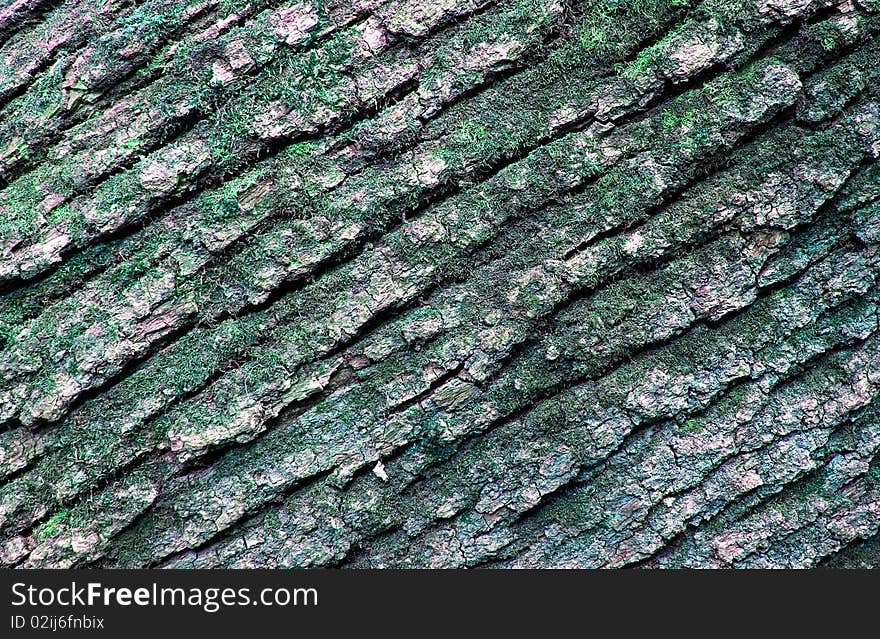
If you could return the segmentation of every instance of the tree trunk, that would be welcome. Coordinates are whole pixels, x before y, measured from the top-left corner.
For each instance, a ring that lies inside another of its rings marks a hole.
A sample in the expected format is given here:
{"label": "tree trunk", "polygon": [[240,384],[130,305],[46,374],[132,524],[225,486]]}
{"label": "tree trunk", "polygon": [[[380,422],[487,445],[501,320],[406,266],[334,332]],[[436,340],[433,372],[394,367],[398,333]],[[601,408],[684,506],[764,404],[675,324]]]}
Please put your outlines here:
{"label": "tree trunk", "polygon": [[878,0],[326,0],[292,3],[263,0],[108,0],[2,0],[0,27],[0,565],[27,567],[850,567],[880,564],[880,48]]}

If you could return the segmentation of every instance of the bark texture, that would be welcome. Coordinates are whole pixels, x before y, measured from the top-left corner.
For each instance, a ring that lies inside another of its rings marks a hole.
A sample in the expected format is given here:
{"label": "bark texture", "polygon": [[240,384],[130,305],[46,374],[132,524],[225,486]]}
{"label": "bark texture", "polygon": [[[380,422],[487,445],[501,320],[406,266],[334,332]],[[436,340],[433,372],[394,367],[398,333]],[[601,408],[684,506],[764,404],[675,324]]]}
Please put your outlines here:
{"label": "bark texture", "polygon": [[252,0],[0,0],[0,565],[10,567],[880,567],[880,3],[876,0]]}

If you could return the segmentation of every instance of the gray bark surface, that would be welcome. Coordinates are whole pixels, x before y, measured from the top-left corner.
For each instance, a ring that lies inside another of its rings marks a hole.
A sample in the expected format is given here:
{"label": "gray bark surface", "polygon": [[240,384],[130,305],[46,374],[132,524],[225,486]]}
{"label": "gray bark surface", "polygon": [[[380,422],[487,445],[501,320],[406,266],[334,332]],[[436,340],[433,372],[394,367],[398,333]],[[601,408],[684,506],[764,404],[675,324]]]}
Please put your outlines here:
{"label": "gray bark surface", "polygon": [[877,567],[880,562],[880,6],[876,0],[336,0],[144,0],[2,0],[0,14],[0,565],[7,567],[738,567]]}

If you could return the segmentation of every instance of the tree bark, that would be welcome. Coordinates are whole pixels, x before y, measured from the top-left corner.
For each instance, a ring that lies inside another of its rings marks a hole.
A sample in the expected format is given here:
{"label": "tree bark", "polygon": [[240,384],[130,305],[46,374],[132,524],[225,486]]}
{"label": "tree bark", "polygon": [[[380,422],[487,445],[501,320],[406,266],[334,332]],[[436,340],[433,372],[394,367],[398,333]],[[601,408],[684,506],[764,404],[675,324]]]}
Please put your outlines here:
{"label": "tree bark", "polygon": [[7,0],[0,9],[0,531],[0,565],[8,567],[876,567],[880,559],[880,38],[880,4],[875,0],[323,0],[312,2],[234,0],[114,2]]}

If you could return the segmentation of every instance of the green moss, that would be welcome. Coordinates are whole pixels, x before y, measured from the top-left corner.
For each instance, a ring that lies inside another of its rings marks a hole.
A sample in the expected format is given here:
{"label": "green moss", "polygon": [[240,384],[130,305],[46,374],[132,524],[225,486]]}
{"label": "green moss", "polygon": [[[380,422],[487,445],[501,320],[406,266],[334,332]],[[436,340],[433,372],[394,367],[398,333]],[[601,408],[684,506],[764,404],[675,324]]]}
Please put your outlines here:
{"label": "green moss", "polygon": [[33,232],[37,218],[37,208],[48,193],[45,178],[37,172],[32,172],[13,182],[3,193],[4,203],[9,213],[0,220],[0,238],[13,238],[27,236]]}
{"label": "green moss", "polygon": [[313,154],[320,148],[320,144],[316,142],[300,142],[289,145],[285,148],[284,153],[287,158],[293,160],[309,156]]}
{"label": "green moss", "polygon": [[484,162],[496,155],[500,150],[497,136],[490,135],[485,125],[477,121],[465,121],[458,127],[450,137],[449,146],[445,151],[449,154],[443,157],[457,161],[473,161]]}
{"label": "green moss", "polygon": [[67,524],[69,517],[69,512],[66,510],[61,510],[53,515],[36,530],[35,535],[38,541],[43,542],[49,539],[56,537]]}
{"label": "green moss", "polygon": [[627,65],[622,65],[618,70],[624,78],[632,82],[643,76],[650,66],[654,63],[656,54],[654,48],[641,51],[633,62]]}
{"label": "green moss", "polygon": [[307,120],[320,108],[337,109],[344,99],[343,89],[347,86],[340,73],[350,62],[354,36],[347,32],[332,39],[320,48],[304,51],[284,49],[267,66],[263,73],[266,84],[233,87],[223,91],[223,102],[205,125],[213,157],[221,168],[234,170],[246,162],[246,145],[254,136],[252,129],[254,113],[266,110],[276,101],[299,113]]}
{"label": "green moss", "polygon": [[688,0],[589,0],[575,21],[570,39],[561,47],[550,54],[551,64],[560,72],[581,72],[592,67],[603,67],[615,62],[620,71],[630,68],[629,76],[633,79],[646,69],[649,58],[647,53],[641,60],[637,58],[635,67],[625,65],[620,59],[632,54],[638,44],[660,35],[664,27],[684,14],[685,9],[691,4]]}
{"label": "green moss", "polygon": [[124,141],[120,146],[126,150],[136,150],[140,147],[143,142],[141,138],[137,137],[132,139]]}
{"label": "green moss", "polygon": [[181,23],[184,7],[179,7],[168,12],[158,13],[153,13],[146,9],[138,9],[118,21],[121,31],[117,40],[110,41],[102,40],[106,56],[107,55],[134,42],[142,43],[153,46],[160,42],[166,36],[169,31]]}
{"label": "green moss", "polygon": [[594,512],[596,507],[594,495],[588,488],[578,486],[562,497],[554,500],[543,508],[538,515],[539,519],[542,523],[555,523],[570,527],[576,527],[581,523],[588,520]]}
{"label": "green moss", "polygon": [[688,419],[683,423],[679,427],[680,432],[687,434],[692,434],[697,432],[701,430],[703,426],[702,421],[698,419]]}

